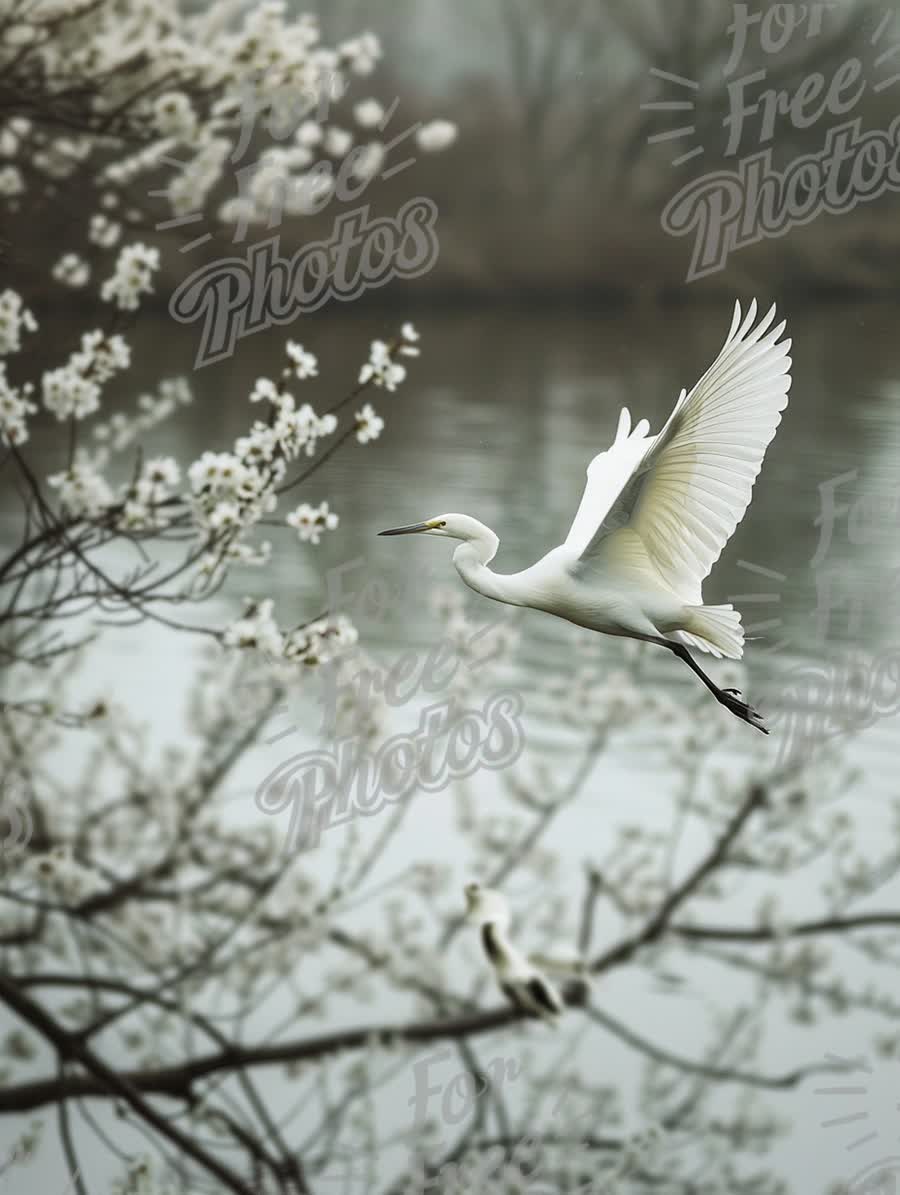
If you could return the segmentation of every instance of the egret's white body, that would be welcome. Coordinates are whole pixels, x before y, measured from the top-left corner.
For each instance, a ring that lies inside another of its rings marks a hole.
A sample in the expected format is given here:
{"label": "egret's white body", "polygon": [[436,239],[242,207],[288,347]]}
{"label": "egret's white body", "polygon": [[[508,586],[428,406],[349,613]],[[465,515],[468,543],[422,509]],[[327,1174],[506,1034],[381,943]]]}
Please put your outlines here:
{"label": "egret's white body", "polygon": [[512,1005],[528,1015],[553,1023],[564,1009],[563,1001],[558,991],[536,964],[517,949],[509,938],[510,914],[506,900],[500,892],[472,882],[465,887],[468,920],[480,927],[483,948],[501,989]]}
{"label": "egret's white body", "polygon": [[660,643],[683,658],[730,711],[765,732],[758,714],[729,689],[719,689],[696,664],[687,647],[734,659],[742,657],[744,637],[739,614],[731,605],[704,606],[701,585],[748,507],[752,488],[787,402],[790,385],[790,339],[781,340],[785,322],[772,329],[775,307],[754,327],[757,309],[755,300],[743,319],[739,303],[722,350],[690,393],[683,391],[663,429],[652,437],[646,419],[632,429],[628,408],[622,410],[614,443],[590,462],[583,497],[566,540],[525,571],[503,575],[488,569],[500,542],[489,528],[467,515],[449,514],[380,534],[391,535],[419,532],[462,540],[452,559],[465,583],[484,596],[508,604],[541,610],[593,631]]}

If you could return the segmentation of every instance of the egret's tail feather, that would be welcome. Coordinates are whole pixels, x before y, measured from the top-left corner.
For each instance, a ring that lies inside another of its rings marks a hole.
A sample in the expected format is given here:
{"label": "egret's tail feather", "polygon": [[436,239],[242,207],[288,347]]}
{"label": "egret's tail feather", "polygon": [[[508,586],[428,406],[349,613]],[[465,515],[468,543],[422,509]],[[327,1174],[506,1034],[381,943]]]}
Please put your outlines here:
{"label": "egret's tail feather", "polygon": [[690,630],[683,629],[672,633],[669,638],[688,646],[710,653],[717,658],[741,659],[743,653],[744,635],[740,612],[735,610],[731,604],[715,606],[690,606]]}

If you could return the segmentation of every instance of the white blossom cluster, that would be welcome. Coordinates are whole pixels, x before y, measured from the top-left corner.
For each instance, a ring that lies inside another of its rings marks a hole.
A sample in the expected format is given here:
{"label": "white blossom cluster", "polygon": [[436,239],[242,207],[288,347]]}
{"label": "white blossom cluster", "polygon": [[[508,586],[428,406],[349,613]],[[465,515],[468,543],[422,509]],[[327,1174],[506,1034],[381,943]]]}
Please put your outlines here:
{"label": "white blossom cluster", "polygon": [[15,116],[7,121],[0,132],[0,156],[11,158],[24,149],[26,139],[32,128],[32,122],[23,116]]}
{"label": "white blossom cluster", "polygon": [[401,340],[399,346],[395,347],[381,340],[375,340],[371,343],[369,360],[361,367],[358,381],[363,384],[370,382],[389,391],[394,391],[406,376],[406,368],[394,359],[395,352],[405,356],[416,356],[420,353],[417,344],[419,334],[411,323],[405,323],[401,330]]}
{"label": "white blossom cluster", "polygon": [[[169,530],[182,536],[193,527],[200,547],[190,567],[196,571],[188,592],[199,594],[220,580],[231,565],[263,565],[271,558],[272,542],[254,535],[278,511],[280,493],[304,480],[304,472],[291,480],[288,473],[293,462],[314,457],[322,439],[335,436],[339,426],[337,411],[355,396],[384,379],[392,390],[405,378],[405,369],[394,371],[394,354],[416,355],[418,335],[409,323],[391,343],[374,342],[369,352],[380,368],[324,414],[293,393],[297,386],[309,386],[319,378],[319,364],[315,354],[297,341],[286,342],[286,362],[277,379],[258,378],[248,400],[267,409],[228,450],[207,449],[185,466],[170,455],[138,456],[126,482],[113,482],[107,474],[114,459],[192,399],[188,380],[178,377],[162,381],[156,392],[139,395],[134,413],[119,410],[94,424],[89,444],[77,440],[77,425],[101,411],[105,384],[131,366],[131,348],[123,336],[94,330],[82,334],[79,346],[63,365],[44,371],[39,382],[44,408],[58,420],[71,422],[70,462],[46,478],[65,515],[73,520],[103,518],[103,532],[151,535]],[[6,442],[19,444],[28,439],[27,417],[37,412],[30,381],[13,387],[4,364],[0,365],[0,431]],[[296,531],[300,541],[314,546],[339,526],[339,515],[325,499],[296,503],[281,516],[282,524]],[[22,332],[37,326],[18,295],[9,290],[0,297],[8,352],[22,348]],[[353,437],[361,445],[375,440],[385,424],[369,403],[365,403],[333,447]],[[272,654],[309,661],[319,658],[319,631],[280,639],[281,651]],[[247,636],[245,627],[227,637],[229,642],[266,641],[266,634]]]}
{"label": "white blossom cluster", "polygon": [[[285,478],[289,463],[302,454],[312,457],[320,438],[333,434],[338,425],[334,414],[318,415],[309,403],[297,404],[293,394],[269,379],[259,378],[249,396],[252,403],[265,402],[271,403],[271,417],[267,420],[256,420],[247,434],[237,439],[231,452],[205,451],[188,469],[195,519],[200,527],[213,532],[246,532],[277,507],[277,487]],[[304,362],[299,366],[295,360],[299,346],[291,346],[289,357],[305,376],[310,376],[310,360],[315,368],[315,358],[301,350]]]}
{"label": "white blossom cluster", "polygon": [[42,397],[45,408],[56,416],[57,420],[82,419],[93,414],[99,409],[103,385],[118,373],[129,368],[131,359],[129,346],[121,335],[106,336],[98,329],[82,335],[80,349],[72,354],[65,365],[45,372],[42,376]]}
{"label": "white blossom cluster", "polygon": [[457,127],[454,123],[444,119],[436,119],[422,126],[417,132],[416,140],[419,147],[424,151],[429,153],[442,151],[450,147],[456,141],[458,133]]}
{"label": "white blossom cluster", "polygon": [[153,293],[152,274],[159,269],[160,262],[158,249],[137,242],[123,248],[119,253],[113,275],[101,284],[101,297],[104,301],[114,302],[120,310],[134,310],[138,308],[141,294]]}
{"label": "white blossom cluster", "polygon": [[307,503],[302,503],[286,516],[287,525],[297,530],[299,539],[304,542],[309,542],[318,546],[323,531],[335,530],[339,523],[339,516],[330,510],[328,501],[323,500],[317,508]]}
{"label": "white blossom cluster", "polygon": [[90,264],[76,252],[69,252],[62,255],[52,269],[52,277],[67,286],[77,289],[86,285],[90,277]]}
{"label": "white blossom cluster", "polygon": [[13,199],[25,191],[25,183],[21,172],[15,165],[6,165],[0,169],[0,196],[9,199]]}
{"label": "white blossom cluster", "polygon": [[[257,379],[249,396],[250,403],[269,403],[270,417],[255,421],[247,433],[236,440],[232,452],[205,451],[188,469],[197,524],[210,532],[230,532],[228,552],[243,552],[239,538],[277,507],[277,490],[286,478],[288,464],[301,456],[314,456],[319,440],[335,434],[339,422],[333,410],[319,416],[309,402],[298,403],[293,393],[286,388],[292,378],[301,381],[318,377],[318,358],[300,343],[289,340],[286,346],[287,363],[278,382],[266,377]],[[406,323],[396,346],[374,341],[369,356],[379,362],[379,373],[366,370],[360,385],[379,384],[379,378],[389,379],[392,390],[407,376],[404,368],[393,363],[394,352],[417,354],[418,332]],[[317,507],[304,501],[287,514],[284,521],[297,532],[301,541],[317,545],[323,532],[336,529],[340,517],[324,499]],[[356,415],[352,431],[361,445],[376,439],[383,426],[383,421],[368,403]],[[203,561],[205,570],[215,569],[218,559],[213,553]]]}
{"label": "white blossom cluster", "polygon": [[0,295],[0,356],[19,352],[22,346],[21,338],[22,332],[33,332],[37,330],[37,322],[32,312],[25,306],[21,297],[16,291],[7,288]]}
{"label": "white blossom cluster", "polygon": [[312,666],[326,663],[357,643],[358,631],[346,616],[337,615],[316,620],[308,625],[289,632],[284,637],[283,655],[286,659]]}
{"label": "white blossom cluster", "polygon": [[126,488],[122,513],[119,520],[121,526],[128,530],[145,530],[164,527],[169,523],[165,509],[169,500],[174,498],[176,489],[181,479],[180,469],[173,457],[156,457],[142,463],[139,475]]}
{"label": "white blossom cluster", "polygon": [[[363,182],[377,175],[387,159],[387,123],[394,110],[371,96],[350,96],[354,79],[369,76],[382,56],[378,38],[369,31],[330,47],[323,44],[313,16],[294,17],[281,0],[268,0],[237,16],[214,10],[188,15],[177,0],[124,0],[116,6],[84,0],[68,5],[45,2],[32,5],[15,0],[0,37],[0,67],[13,91],[19,78],[30,94],[43,85],[49,95],[83,94],[85,79],[101,78],[104,85],[87,96],[83,113],[67,113],[68,129],[18,114],[0,121],[0,208],[20,212],[29,193],[64,201],[62,186],[76,175],[88,179],[94,153],[103,158],[93,176],[97,209],[89,216],[83,248],[69,247],[47,266],[55,283],[79,291],[97,279],[101,298],[120,312],[133,312],[152,291],[160,266],[159,249],[139,241],[122,245],[108,271],[102,258],[121,243],[126,226],[148,219],[134,204],[134,184],[159,171],[171,172],[163,191],[175,215],[201,212],[212,190],[237,168],[240,194],[223,204],[220,215],[230,223],[271,218],[273,202],[299,212],[328,199],[341,172]],[[279,438],[287,461],[295,449],[311,456],[318,438],[334,431],[329,416],[315,417],[308,403],[291,410],[289,398],[281,397],[275,433],[255,425],[242,447],[256,464],[276,453],[272,438]],[[85,370],[82,349],[64,366],[45,374],[41,388],[44,405],[60,419],[82,419],[97,412],[102,384],[97,368]],[[4,372],[0,384],[0,439],[6,444],[26,442],[33,387]],[[17,351],[37,322],[14,291],[0,294],[0,355]],[[406,369],[386,343],[376,341],[359,379],[392,391],[403,379]],[[80,460],[79,475],[104,467],[109,452],[125,446],[128,422],[116,416],[93,429],[104,447]],[[456,141],[456,126],[436,118],[409,129],[422,152],[439,152]],[[356,439],[362,445],[377,439],[384,426],[382,417],[368,403],[356,412]],[[291,376],[301,380],[317,376],[316,358],[300,345],[289,345]],[[399,356],[417,351],[406,334]],[[130,134],[114,149],[113,131]],[[346,100],[343,124],[337,120],[337,105]],[[96,499],[103,485],[86,486]]]}
{"label": "white blossom cluster", "polygon": [[371,405],[367,403],[355,414],[356,424],[356,439],[361,444],[366,444],[378,438],[384,427],[384,421],[377,413]]}
{"label": "white blossom cluster", "polygon": [[12,386],[6,377],[6,362],[0,362],[0,439],[6,445],[21,445],[28,439],[27,416],[36,412],[38,408],[36,404],[30,401],[29,396],[33,391],[33,384],[25,382],[21,387]]}
{"label": "white blossom cluster", "polygon": [[[48,477],[48,484],[59,493],[61,506],[72,516],[95,517],[116,506],[116,524],[128,531],[159,529],[168,525],[166,510],[181,480],[181,468],[173,457],[156,457],[143,462],[136,478],[120,487],[118,495],[103,473],[113,456],[132,446],[137,439],[193,400],[187,378],[176,377],[161,381],[156,394],[143,394],[138,398],[136,415],[114,412],[107,421],[96,424],[92,431],[97,446],[89,450],[80,446],[71,467]],[[83,353],[94,353],[99,359],[99,377],[105,377],[109,359],[123,352],[121,345],[112,347],[95,332],[83,336]],[[89,414],[99,406],[99,392],[96,401]],[[58,389],[55,382],[50,392],[55,395]],[[53,374],[66,376],[64,369]],[[70,414],[80,417],[75,409]],[[66,417],[56,411],[58,418]]]}
{"label": "white blossom cluster", "polygon": [[323,664],[355,645],[358,637],[356,629],[346,617],[341,615],[319,619],[303,627],[284,633],[280,630],[274,616],[274,603],[270,598],[258,602],[248,599],[246,609],[242,617],[229,625],[224,633],[223,642],[229,647],[257,649],[273,660],[282,659],[311,666]]}
{"label": "white blossom cluster", "polygon": [[190,144],[196,138],[198,127],[198,117],[189,97],[181,92],[166,92],[157,96],[153,102],[153,118],[155,124],[161,136]]}
{"label": "white blossom cluster", "polygon": [[299,343],[289,340],[286,345],[286,352],[291,364],[284,370],[284,376],[294,376],[301,381],[318,375],[318,364],[316,356],[308,351]]}
{"label": "white blossom cluster", "polygon": [[91,462],[83,456],[79,456],[67,470],[48,476],[48,485],[59,492],[60,504],[69,515],[93,517],[104,512],[114,501],[114,493],[112,488]]}
{"label": "white blossom cluster", "polygon": [[[95,181],[102,187],[121,189],[176,161],[180,164],[161,191],[176,217],[203,210],[216,187],[239,165],[239,194],[221,203],[218,216],[227,223],[269,222],[274,207],[296,215],[315,210],[342,186],[342,174],[365,183],[380,171],[398,131],[386,125],[391,113],[372,97],[349,104],[344,123],[334,120],[334,108],[348,95],[353,79],[369,76],[382,56],[378,38],[370,31],[331,47],[323,44],[315,17],[291,14],[284,0],[265,0],[240,13],[230,4],[191,14],[176,0],[123,0],[115,5],[82,0],[70,7],[49,3],[23,6],[22,22],[6,29],[0,44],[0,71],[9,71],[9,88],[42,81],[48,92],[82,94],[85,78],[103,78],[103,85],[87,97],[83,114],[84,134],[48,132],[27,117],[15,116],[0,124],[0,201],[17,211],[28,188],[62,183],[103,149],[102,139],[87,132],[123,132],[143,144],[99,163]],[[456,140],[456,126],[438,119],[409,128],[422,152],[441,152]],[[119,236],[113,224],[91,229],[92,243],[109,248]],[[135,302],[135,285],[109,282],[108,294],[122,304]],[[26,159],[32,170],[19,169]]]}
{"label": "white blossom cluster", "polygon": [[[294,380],[304,382],[318,377],[317,357],[301,344],[289,340],[286,345],[287,363],[278,382],[266,377],[257,379],[248,397],[251,404],[267,403],[269,417],[255,420],[247,433],[237,438],[231,451],[206,450],[186,470],[194,519],[199,531],[209,537],[212,545],[200,561],[200,577],[214,578],[230,563],[262,565],[270,558],[271,542],[251,543],[249,536],[262,521],[277,510],[280,491],[290,485],[287,479],[289,465],[302,456],[313,457],[320,439],[336,434],[339,419],[333,410],[319,415],[309,402],[299,403],[287,386]],[[322,653],[304,637],[298,650],[296,637],[281,636],[268,606],[261,604],[226,631],[227,644],[257,647],[271,656],[316,661]],[[286,525],[296,531],[301,542],[318,545],[323,534],[339,527],[339,515],[325,499],[316,505],[302,501],[283,517]],[[367,403],[342,438],[354,436],[361,445],[376,439],[384,422]],[[383,362],[383,372],[391,369],[394,353],[415,347],[410,343],[419,336],[411,324],[405,324],[400,337],[390,345],[375,342],[369,351]],[[378,384],[374,373],[359,386]],[[392,390],[403,378],[393,377]]]}
{"label": "white blossom cluster", "polygon": [[[101,248],[110,248],[116,245],[121,237],[122,227],[118,222],[112,220],[103,212],[97,212],[91,216],[89,225],[88,240],[93,244]],[[114,201],[118,198],[113,194],[109,197]]]}
{"label": "white blossom cluster", "polygon": [[[37,406],[29,399],[34,390],[33,384],[27,381],[15,386],[8,378],[6,362],[0,361],[0,441],[6,445],[23,445],[28,439],[27,417],[37,412]],[[32,313],[24,304],[20,295],[15,290],[5,289],[0,295],[0,356],[11,355],[22,350],[22,332],[36,332],[38,325]]]}

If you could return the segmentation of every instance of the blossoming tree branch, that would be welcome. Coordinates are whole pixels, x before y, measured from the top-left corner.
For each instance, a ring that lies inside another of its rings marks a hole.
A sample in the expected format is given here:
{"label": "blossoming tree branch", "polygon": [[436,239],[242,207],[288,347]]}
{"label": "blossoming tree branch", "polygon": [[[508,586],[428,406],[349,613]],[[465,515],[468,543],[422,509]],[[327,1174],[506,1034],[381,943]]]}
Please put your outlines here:
{"label": "blossoming tree branch", "polygon": [[[173,617],[175,606],[204,601],[220,587],[230,567],[265,565],[273,544],[258,533],[280,522],[314,544],[340,517],[324,499],[306,500],[316,468],[349,439],[365,445],[377,438],[384,424],[366,392],[393,391],[406,375],[403,358],[418,354],[417,333],[408,323],[391,343],[373,342],[357,377],[320,413],[302,395],[303,382],[319,373],[315,353],[288,339],[284,366],[274,378],[260,378],[248,397],[261,413],[233,445],[208,450],[196,461],[142,457],[141,438],[192,400],[187,377],[160,378],[155,392],[141,395],[131,410],[104,415],[104,388],[132,368],[132,350],[124,326],[154,294],[161,251],[129,236],[129,226],[146,222],[135,183],[150,176],[171,212],[208,206],[228,173],[229,155],[248,129],[277,128],[287,96],[298,122],[292,152],[276,147],[260,156],[254,174],[254,211],[241,196],[222,199],[209,216],[222,229],[238,220],[266,221],[274,185],[300,178],[317,140],[345,154],[355,137],[334,123],[321,126],[314,120],[327,82],[329,114],[354,75],[368,75],[381,51],[370,33],[331,50],[321,45],[310,17],[287,23],[278,4],[261,5],[235,27],[209,16],[181,17],[177,5],[132,6],[133,36],[111,4],[16,4],[1,25],[4,79],[21,85],[9,92],[2,136],[7,163],[0,172],[0,194],[10,219],[33,217],[32,203],[59,202],[64,186],[95,194],[97,208],[82,229],[83,249],[66,252],[51,268],[52,277],[61,287],[83,292],[95,286],[106,316],[53,364],[33,375],[21,357],[29,339],[40,341],[39,314],[14,288],[0,292],[0,432],[22,494],[24,517],[20,544],[0,568],[5,657],[10,661],[46,662],[78,641],[62,631],[63,620],[91,608],[205,633],[295,659],[320,659],[353,634],[345,619],[317,619],[283,634],[275,628],[270,602],[261,603],[230,628],[207,627]],[[28,462],[29,425],[42,409],[60,424],[59,469],[41,478]],[[116,539],[133,545],[135,566],[125,577],[109,575],[102,553]],[[182,558],[162,564],[150,545],[182,544]],[[357,145],[367,163],[385,161],[377,139]],[[355,104],[363,134],[372,125],[374,100]],[[109,478],[125,461],[129,480],[115,484]],[[103,47],[104,60],[95,64],[91,47]],[[425,144],[435,148],[434,133],[424,128]],[[53,585],[34,584],[52,573]]]}

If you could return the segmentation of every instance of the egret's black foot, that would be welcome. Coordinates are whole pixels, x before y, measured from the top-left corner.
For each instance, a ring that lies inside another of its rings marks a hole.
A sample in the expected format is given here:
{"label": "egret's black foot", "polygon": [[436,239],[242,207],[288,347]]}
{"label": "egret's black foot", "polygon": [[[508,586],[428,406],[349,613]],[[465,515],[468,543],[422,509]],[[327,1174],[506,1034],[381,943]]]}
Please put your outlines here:
{"label": "egret's black foot", "polygon": [[768,735],[769,731],[764,725],[762,717],[753,707],[739,699],[739,691],[732,689],[720,689],[718,699],[722,705],[737,717],[751,725],[764,734]]}

